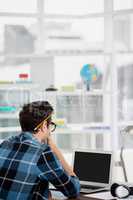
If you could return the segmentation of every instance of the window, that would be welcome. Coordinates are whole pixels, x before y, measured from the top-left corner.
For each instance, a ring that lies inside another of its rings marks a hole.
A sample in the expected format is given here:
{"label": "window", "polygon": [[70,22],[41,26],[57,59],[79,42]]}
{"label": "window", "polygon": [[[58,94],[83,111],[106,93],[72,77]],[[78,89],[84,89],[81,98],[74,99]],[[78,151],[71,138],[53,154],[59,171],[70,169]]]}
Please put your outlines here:
{"label": "window", "polygon": [[[55,86],[59,88],[61,88],[62,85],[71,85],[78,86],[79,82],[81,85],[81,82],[80,71],[83,65],[89,63],[96,64],[101,74],[103,74],[104,68],[104,57],[99,55],[94,56],[90,56],[91,55],[87,56],[76,56],[56,57],[55,60]],[[101,88],[101,85],[100,86]]]}
{"label": "window", "polygon": [[125,9],[129,9],[133,8],[133,1],[131,0],[114,0],[114,10],[120,10]]}
{"label": "window", "polygon": [[3,52],[7,54],[11,53],[12,54],[21,54],[32,53],[34,50],[34,45],[35,41],[34,32],[35,31],[34,26],[36,22],[36,19],[32,18],[28,18],[8,17],[1,17],[0,20],[0,52]]}
{"label": "window", "polygon": [[37,0],[0,0],[0,12],[9,12],[26,13],[30,12],[28,13],[35,13],[37,8]]}
{"label": "window", "polygon": [[90,13],[103,12],[103,0],[82,0],[63,0],[46,0],[44,4],[44,6],[45,12],[51,14],[51,13],[60,14],[70,14],[74,15],[75,14],[84,15]]}
{"label": "window", "polygon": [[86,19],[70,20],[60,20],[46,21],[44,26],[46,35],[47,37],[46,45],[46,49],[53,50],[51,49],[64,50],[71,50],[69,49],[78,50],[87,50],[89,49],[94,50],[103,49],[104,35],[104,19],[102,18],[88,18],[90,19]]}
{"label": "window", "polygon": [[[0,71],[3,73],[0,73],[0,79],[1,83],[3,81],[8,81],[6,82],[10,81],[8,82],[13,81],[11,82],[19,81],[19,74],[24,74],[22,73],[27,74],[29,75],[29,79],[30,77],[30,66],[29,64],[25,64],[21,65],[17,64],[19,65],[16,65],[12,67],[12,65],[8,65],[3,67],[1,65],[0,67]],[[10,77],[9,75],[10,73]]]}
{"label": "window", "polygon": [[118,89],[119,91],[118,96],[119,110],[118,115],[119,113],[119,120],[122,121],[122,120],[127,121],[132,121],[133,119],[133,111],[132,113],[133,107],[133,94],[132,89],[133,71],[133,63],[132,54],[128,54],[123,53],[125,54],[117,54],[116,58],[116,62],[118,75]]}
{"label": "window", "polygon": [[117,50],[122,51],[129,51],[133,49],[133,16],[132,14],[128,14],[126,15],[118,16],[114,17],[114,32],[115,46]]}

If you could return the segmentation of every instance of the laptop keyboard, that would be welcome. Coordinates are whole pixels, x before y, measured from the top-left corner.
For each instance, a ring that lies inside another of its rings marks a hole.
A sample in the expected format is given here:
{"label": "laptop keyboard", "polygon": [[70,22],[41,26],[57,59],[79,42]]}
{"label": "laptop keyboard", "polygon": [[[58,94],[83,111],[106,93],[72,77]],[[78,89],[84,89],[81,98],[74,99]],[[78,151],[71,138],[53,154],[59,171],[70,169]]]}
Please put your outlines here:
{"label": "laptop keyboard", "polygon": [[102,188],[104,187],[97,186],[85,185],[81,185],[81,188],[92,189],[97,189]]}
{"label": "laptop keyboard", "polygon": [[97,186],[91,186],[85,185],[81,185],[81,188],[80,192],[83,193],[92,193],[98,191],[103,191],[108,189],[103,187]]}

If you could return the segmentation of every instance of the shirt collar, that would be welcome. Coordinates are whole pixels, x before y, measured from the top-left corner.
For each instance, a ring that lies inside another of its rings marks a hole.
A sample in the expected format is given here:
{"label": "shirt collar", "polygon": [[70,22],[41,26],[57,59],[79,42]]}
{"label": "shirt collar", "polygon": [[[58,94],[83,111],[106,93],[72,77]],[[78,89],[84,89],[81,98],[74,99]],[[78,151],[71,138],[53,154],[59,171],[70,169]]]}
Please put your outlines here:
{"label": "shirt collar", "polygon": [[40,141],[36,139],[38,138],[35,138],[31,132],[22,132],[21,137],[20,138],[21,142],[26,142],[39,146],[46,145],[46,144],[38,142]]}

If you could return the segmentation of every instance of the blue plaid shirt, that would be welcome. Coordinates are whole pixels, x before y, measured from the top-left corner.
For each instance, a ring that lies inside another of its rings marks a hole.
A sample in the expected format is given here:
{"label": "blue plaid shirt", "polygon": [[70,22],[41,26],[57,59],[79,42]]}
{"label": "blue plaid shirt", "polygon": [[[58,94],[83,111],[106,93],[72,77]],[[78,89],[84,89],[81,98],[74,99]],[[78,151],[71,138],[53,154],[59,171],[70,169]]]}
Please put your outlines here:
{"label": "blue plaid shirt", "polygon": [[80,188],[79,181],[77,177],[67,175],[59,161],[52,151],[49,145],[45,144],[41,144],[31,133],[26,132],[18,135],[19,136],[12,137],[4,141],[0,146],[0,199],[13,200],[32,200],[30,199],[37,200],[48,199],[49,191],[49,181],[59,190],[66,196],[70,198],[75,197],[79,194]]}

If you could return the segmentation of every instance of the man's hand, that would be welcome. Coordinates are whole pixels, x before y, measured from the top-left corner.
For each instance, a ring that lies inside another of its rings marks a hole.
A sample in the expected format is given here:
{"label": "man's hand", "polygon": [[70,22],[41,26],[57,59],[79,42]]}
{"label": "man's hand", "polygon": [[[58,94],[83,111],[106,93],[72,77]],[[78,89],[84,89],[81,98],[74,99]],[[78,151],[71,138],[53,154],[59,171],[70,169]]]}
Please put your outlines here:
{"label": "man's hand", "polygon": [[53,151],[53,148],[57,148],[51,136],[50,135],[47,139],[47,141],[48,145],[52,148]]}

